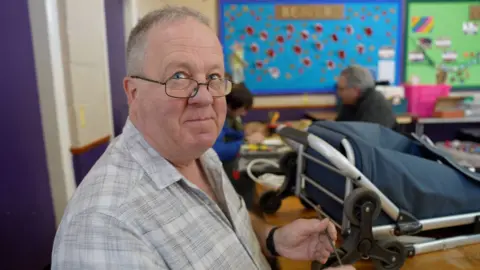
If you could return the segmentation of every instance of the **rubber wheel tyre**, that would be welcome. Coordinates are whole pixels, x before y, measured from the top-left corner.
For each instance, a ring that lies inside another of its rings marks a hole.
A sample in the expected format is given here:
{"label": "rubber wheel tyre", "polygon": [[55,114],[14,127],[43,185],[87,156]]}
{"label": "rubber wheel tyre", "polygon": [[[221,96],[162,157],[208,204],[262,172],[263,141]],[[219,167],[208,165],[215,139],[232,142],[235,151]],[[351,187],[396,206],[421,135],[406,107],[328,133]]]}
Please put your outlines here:
{"label": "rubber wheel tyre", "polygon": [[361,217],[362,205],[368,202],[373,203],[374,207],[372,215],[372,219],[375,220],[380,214],[382,209],[381,206],[381,202],[379,196],[375,192],[370,190],[366,188],[357,188],[352,191],[346,199],[344,203],[344,212],[349,221],[354,225],[359,226],[361,222]]}
{"label": "rubber wheel tyre", "polygon": [[266,193],[262,194],[261,198],[260,196],[259,204],[262,212],[268,214],[273,214],[278,211],[281,206],[282,202],[281,198],[279,197],[278,196],[276,191],[267,191]]}
{"label": "rubber wheel tyre", "polygon": [[373,262],[375,269],[380,270],[399,270],[404,264],[407,259],[405,246],[401,243],[395,240],[386,240],[378,242],[378,245],[392,252],[395,252],[397,255],[394,261],[390,264],[386,264],[385,262],[378,260],[374,259]]}
{"label": "rubber wheel tyre", "polygon": [[[311,270],[319,270],[326,269],[333,266],[339,266],[336,255],[333,253],[332,253],[325,264],[321,264],[321,263],[317,261],[313,261],[311,264]],[[340,259],[341,258],[345,255],[345,252],[341,249],[337,249]]]}
{"label": "rubber wheel tyre", "polygon": [[297,159],[298,155],[297,152],[289,152],[285,154],[284,154],[279,161],[279,167],[283,169],[285,173],[287,173],[289,169],[295,168],[296,170],[297,164]]}

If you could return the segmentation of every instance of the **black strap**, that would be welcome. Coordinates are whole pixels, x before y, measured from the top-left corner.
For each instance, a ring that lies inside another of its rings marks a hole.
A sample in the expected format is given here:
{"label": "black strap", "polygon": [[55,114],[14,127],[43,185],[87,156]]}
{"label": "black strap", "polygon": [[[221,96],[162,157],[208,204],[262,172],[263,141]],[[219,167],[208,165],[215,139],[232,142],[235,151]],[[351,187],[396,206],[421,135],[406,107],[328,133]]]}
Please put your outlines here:
{"label": "black strap", "polygon": [[266,242],[266,246],[268,251],[274,256],[279,256],[279,255],[276,250],[274,240],[274,232],[280,227],[275,227],[271,229],[267,237]]}

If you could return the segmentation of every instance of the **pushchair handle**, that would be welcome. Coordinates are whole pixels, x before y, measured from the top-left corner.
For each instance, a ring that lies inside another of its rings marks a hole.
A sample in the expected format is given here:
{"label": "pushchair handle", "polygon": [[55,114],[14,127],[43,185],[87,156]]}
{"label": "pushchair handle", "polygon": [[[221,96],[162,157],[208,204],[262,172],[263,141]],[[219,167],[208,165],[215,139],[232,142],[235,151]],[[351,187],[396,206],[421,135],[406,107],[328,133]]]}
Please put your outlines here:
{"label": "pushchair handle", "polygon": [[341,153],[336,149],[328,143],[322,139],[310,133],[307,137],[308,145],[332,163],[335,167],[341,171],[343,175],[352,179],[357,180],[362,177],[362,173]]}
{"label": "pushchair handle", "polygon": [[283,125],[282,125],[278,127],[277,128],[276,132],[282,137],[289,139],[291,139],[297,142],[306,146],[308,145],[308,139],[307,141],[308,134],[307,132],[297,129]]}
{"label": "pushchair handle", "polygon": [[316,136],[305,131],[300,130],[286,126],[278,126],[277,129],[277,133],[284,139],[285,143],[297,151],[300,144],[306,147],[310,147],[316,151],[323,156],[333,164],[336,168],[342,172],[342,174],[352,179],[357,179],[361,177],[361,172],[352,164],[349,161],[345,156],[336,149],[322,139]]}
{"label": "pushchair handle", "polygon": [[308,133],[304,131],[303,131],[283,125],[279,125],[276,130],[276,133],[282,137],[285,143],[293,149],[298,151],[299,146],[302,145],[306,147],[308,146],[308,139],[307,141]]}

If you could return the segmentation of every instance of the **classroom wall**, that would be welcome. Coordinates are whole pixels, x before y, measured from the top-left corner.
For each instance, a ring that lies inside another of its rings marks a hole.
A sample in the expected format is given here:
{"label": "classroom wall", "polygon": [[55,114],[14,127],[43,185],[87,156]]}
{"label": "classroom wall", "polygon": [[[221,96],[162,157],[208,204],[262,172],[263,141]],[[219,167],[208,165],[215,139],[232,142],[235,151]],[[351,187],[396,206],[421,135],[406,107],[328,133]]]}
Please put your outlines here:
{"label": "classroom wall", "polygon": [[[92,0],[85,0],[81,1],[66,1],[64,7],[65,11],[66,51],[67,85],[68,90],[67,100],[69,108],[73,161],[77,183],[81,181],[91,167],[105,150],[110,138],[114,133],[112,107],[112,99],[110,83],[109,60],[106,24],[105,8],[104,1]],[[114,88],[118,89],[118,84],[115,84]],[[114,66],[115,71],[120,67]],[[117,94],[114,101],[117,102]]]}
{"label": "classroom wall", "polygon": [[[254,110],[246,118],[247,121],[264,121],[268,119],[268,112],[272,110],[281,110],[281,120],[294,120],[304,116],[304,110],[333,110],[336,106],[337,101],[335,94],[311,94],[309,95],[287,95],[265,96],[257,96],[254,100]],[[214,29],[218,32],[218,11],[217,0],[181,0],[173,1],[167,0],[163,1],[149,0],[126,0],[125,15],[125,28],[127,32],[140,17],[152,10],[162,7],[167,4],[172,4],[185,5],[199,10],[210,18]],[[457,92],[453,95],[471,95],[480,96],[475,92]]]}
{"label": "classroom wall", "polygon": [[28,2],[15,0],[3,0],[0,12],[0,26],[2,34],[9,39],[0,44],[2,84],[2,98],[0,98],[0,113],[3,117],[0,135],[0,147],[3,160],[0,164],[0,236],[2,249],[0,255],[0,268],[22,270],[41,269],[50,261],[52,242],[55,232],[55,222],[52,197],[50,190],[44,135],[36,76]]}

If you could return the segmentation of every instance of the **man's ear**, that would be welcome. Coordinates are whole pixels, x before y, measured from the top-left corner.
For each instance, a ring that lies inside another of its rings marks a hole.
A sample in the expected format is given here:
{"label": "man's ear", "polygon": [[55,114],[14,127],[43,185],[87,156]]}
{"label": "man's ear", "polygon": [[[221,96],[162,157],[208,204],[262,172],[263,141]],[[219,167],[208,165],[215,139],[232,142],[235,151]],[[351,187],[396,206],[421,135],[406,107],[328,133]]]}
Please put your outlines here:
{"label": "man's ear", "polygon": [[123,84],[125,92],[127,97],[128,103],[129,105],[135,100],[137,92],[137,86],[135,81],[136,80],[130,77],[125,77],[123,81]]}

